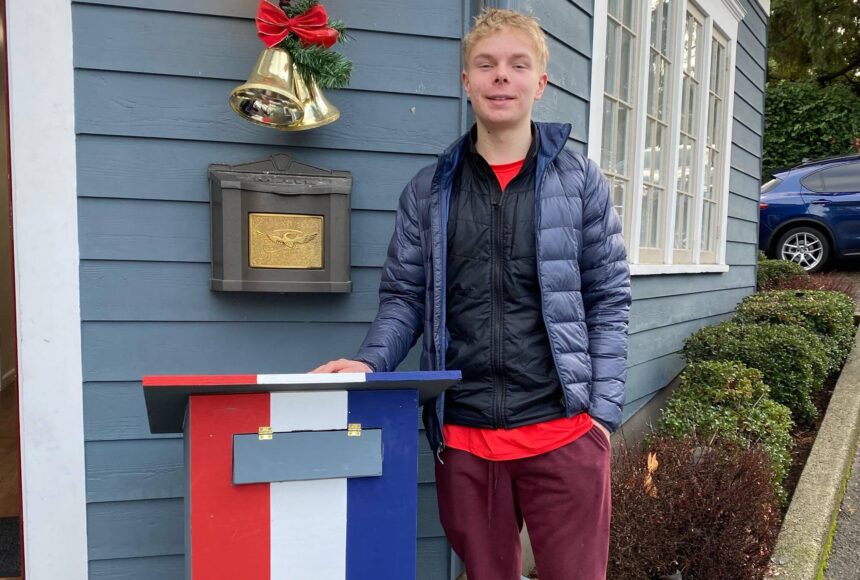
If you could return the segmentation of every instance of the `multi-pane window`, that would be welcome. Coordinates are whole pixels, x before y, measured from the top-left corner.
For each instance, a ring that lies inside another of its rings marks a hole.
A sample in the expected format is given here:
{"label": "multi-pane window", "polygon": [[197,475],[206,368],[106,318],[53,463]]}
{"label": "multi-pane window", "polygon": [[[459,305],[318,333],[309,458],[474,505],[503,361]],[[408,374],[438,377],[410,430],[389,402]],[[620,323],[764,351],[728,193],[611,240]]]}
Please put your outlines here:
{"label": "multi-pane window", "polygon": [[702,61],[704,18],[694,9],[688,8],[686,15],[682,61],[681,106],[677,161],[675,198],[674,261],[690,263],[691,259],[693,228],[694,223],[693,216],[697,194],[700,159],[698,154],[699,132],[699,108],[702,80]]}
{"label": "multi-pane window", "polygon": [[592,112],[589,145],[589,156],[599,161],[611,185],[613,205],[622,218],[628,255],[636,273],[725,271],[725,239],[729,148],[731,139],[734,45],[744,10],[738,0],[647,0],[594,0],[596,22],[605,22],[605,29],[596,26],[593,62],[605,62],[594,73],[596,82],[592,89]]}
{"label": "multi-pane window", "polygon": [[632,133],[635,104],[636,75],[635,71],[637,39],[635,0],[609,0],[607,8],[605,79],[603,111],[603,133],[606,137],[602,140],[601,155],[601,166],[610,182],[613,204],[620,216],[629,216],[632,177],[634,168],[632,148],[634,141]]}
{"label": "multi-pane window", "polygon": [[667,156],[670,135],[669,128],[672,100],[672,60],[674,33],[673,5],[676,0],[652,0],[650,7],[650,29],[651,33],[649,53],[648,90],[645,129],[646,140],[645,145],[640,240],[640,256],[644,262],[659,262],[662,257],[664,211],[668,187]]}
{"label": "multi-pane window", "polygon": [[714,31],[711,41],[706,147],[702,213],[702,228],[700,258],[700,263],[716,263],[716,252],[720,229],[719,215],[720,193],[723,188],[723,181],[725,157],[726,113],[727,108],[728,42],[718,31]]}

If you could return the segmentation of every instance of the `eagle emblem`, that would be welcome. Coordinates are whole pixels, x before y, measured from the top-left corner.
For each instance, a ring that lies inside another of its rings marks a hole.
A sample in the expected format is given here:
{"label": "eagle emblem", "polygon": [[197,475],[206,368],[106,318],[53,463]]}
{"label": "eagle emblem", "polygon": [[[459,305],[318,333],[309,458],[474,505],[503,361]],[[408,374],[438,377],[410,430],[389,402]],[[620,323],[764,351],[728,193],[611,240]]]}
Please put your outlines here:
{"label": "eagle emblem", "polygon": [[266,236],[270,241],[284,246],[290,249],[294,248],[294,246],[309,243],[318,237],[319,232],[305,233],[300,230],[292,229],[276,229],[269,233],[257,232],[258,234]]}

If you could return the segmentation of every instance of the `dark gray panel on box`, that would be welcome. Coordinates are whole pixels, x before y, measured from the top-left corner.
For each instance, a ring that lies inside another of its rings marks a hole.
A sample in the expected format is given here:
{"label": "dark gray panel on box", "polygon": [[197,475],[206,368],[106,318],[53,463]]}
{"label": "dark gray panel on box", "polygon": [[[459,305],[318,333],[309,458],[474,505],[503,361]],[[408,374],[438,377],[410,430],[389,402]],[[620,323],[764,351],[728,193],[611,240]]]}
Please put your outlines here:
{"label": "dark gray panel on box", "polygon": [[358,436],[349,436],[347,430],[285,432],[272,434],[272,440],[261,440],[258,434],[235,435],[233,439],[233,484],[245,484],[339,478],[373,477],[382,475],[382,429],[366,429]]}

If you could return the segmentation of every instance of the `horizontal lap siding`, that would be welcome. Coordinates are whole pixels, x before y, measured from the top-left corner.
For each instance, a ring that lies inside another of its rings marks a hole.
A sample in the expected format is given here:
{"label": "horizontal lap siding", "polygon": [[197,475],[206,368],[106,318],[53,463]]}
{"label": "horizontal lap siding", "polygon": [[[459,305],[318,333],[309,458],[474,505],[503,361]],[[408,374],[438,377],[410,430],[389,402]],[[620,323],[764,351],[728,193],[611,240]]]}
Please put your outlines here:
{"label": "horizontal lap siding", "polygon": [[[459,2],[448,0],[430,3],[406,2],[394,5],[388,0],[365,0],[359,4],[352,0],[327,0],[325,4],[330,15],[347,20],[350,30],[384,31],[413,36],[427,36],[454,39],[459,39],[462,33],[462,15]],[[161,11],[199,15],[232,17],[250,20],[254,18],[257,6],[256,2],[238,2],[234,0],[79,0],[77,4],[101,5],[148,9]]]}
{"label": "horizontal lap siding", "polygon": [[[227,106],[228,92],[244,81],[262,47],[253,28],[256,4],[234,0],[95,0],[73,4],[83,357],[90,578],[178,580],[183,577],[183,453],[181,436],[149,434],[140,382],[142,374],[194,373],[301,372],[328,359],[354,353],[378,307],[378,285],[398,198],[407,180],[461,133],[461,95],[458,77],[463,17],[462,0],[429,3],[327,0],[328,13],[348,23],[353,42],[337,48],[355,63],[351,87],[325,92],[343,114],[337,123],[305,133],[283,133],[257,127],[238,118]],[[354,179],[351,247],[353,291],[345,295],[215,293],[209,290],[210,248],[207,167],[210,163],[236,164],[262,159],[274,153],[286,153],[305,163],[352,172]],[[448,579],[450,556],[437,516],[431,452],[423,448],[419,462],[418,562],[420,580]],[[572,115],[585,115],[585,104],[579,96],[560,91],[552,99]],[[417,368],[417,352],[412,352],[401,368]]]}
{"label": "horizontal lap siding", "polygon": [[763,102],[764,96],[766,19],[757,3],[741,0],[746,16],[739,26],[736,68],[728,205],[727,262],[731,267],[728,272],[719,274],[656,276],[633,277],[634,303],[631,310],[630,349],[625,419],[643,406],[684,368],[680,353],[685,338],[700,328],[731,318],[737,303],[755,290],[755,267],[757,256],[758,207],[763,126]]}
{"label": "horizontal lap siding", "polygon": [[[81,224],[80,243],[81,258],[85,260],[138,260],[168,262],[210,262],[209,202],[173,202],[146,200],[84,198],[79,201],[79,220]],[[354,210],[352,224],[352,258],[354,266],[380,266],[384,260],[394,221],[393,210],[377,211]]]}
{"label": "horizontal lap siding", "polygon": [[[338,122],[308,132],[284,133],[257,126],[241,119],[230,110],[226,98],[238,82],[227,80],[77,69],[76,74],[76,117],[78,133],[262,144],[285,146],[370,150],[382,152],[434,154],[444,148],[459,131],[460,101],[454,97],[400,94],[359,90],[329,91],[329,98],[341,109],[342,117]],[[390,126],[402,127],[402,131],[391,131]]]}
{"label": "horizontal lap siding", "polygon": [[[85,197],[175,201],[208,203],[207,165],[215,161],[242,163],[259,160],[275,152],[287,153],[311,165],[329,163],[334,167],[348,167],[353,175],[352,208],[366,210],[391,210],[392,192],[398,192],[418,170],[434,161],[435,155],[422,154],[284,147],[264,145],[98,135],[80,135],[78,139],[78,184],[80,195]],[[110,172],[103,171],[105,166],[112,168]]]}
{"label": "horizontal lap siding", "polygon": [[123,558],[114,558],[107,560],[94,560],[90,562],[89,569],[90,577],[102,580],[152,580],[156,578],[163,578],[168,579],[184,577],[184,559],[181,554],[166,556]]}
{"label": "horizontal lap siding", "polygon": [[509,0],[505,6],[537,17],[546,33],[550,57],[548,68],[549,83],[543,97],[535,104],[533,116],[536,120],[569,123],[573,126],[568,145],[577,152],[584,154],[587,146],[588,124],[588,102],[590,95],[590,72],[592,25],[591,2],[563,0]]}
{"label": "horizontal lap siding", "polygon": [[[258,53],[261,45],[255,33],[254,20],[93,6],[79,6],[75,13],[80,35],[103,35],[98,44],[84,44],[75,54],[76,67],[92,69],[245,81],[249,71],[247,55]],[[450,63],[459,57],[459,44],[449,39],[417,36],[404,44],[401,34],[356,30],[350,33],[352,41],[338,49],[355,64],[350,89],[449,96],[459,98],[460,91],[458,78],[450,75]],[[142,53],[148,54],[146,59],[135,58]],[[385,60],[379,58],[380,53],[387,55]],[[188,42],[189,37],[196,40],[193,44]]]}

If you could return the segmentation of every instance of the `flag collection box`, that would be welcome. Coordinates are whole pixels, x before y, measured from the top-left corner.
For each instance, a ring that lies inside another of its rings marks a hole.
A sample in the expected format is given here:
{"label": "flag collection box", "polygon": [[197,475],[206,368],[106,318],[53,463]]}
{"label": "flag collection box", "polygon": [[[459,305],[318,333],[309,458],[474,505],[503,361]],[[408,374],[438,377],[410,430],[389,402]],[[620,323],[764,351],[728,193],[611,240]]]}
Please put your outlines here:
{"label": "flag collection box", "polygon": [[459,372],[439,372],[306,375],[148,376],[143,383],[152,432],[184,431],[186,476],[186,580],[285,580],[308,579],[355,580],[372,578],[415,579],[416,569],[418,431],[416,427],[418,404],[434,396],[461,378]]}

